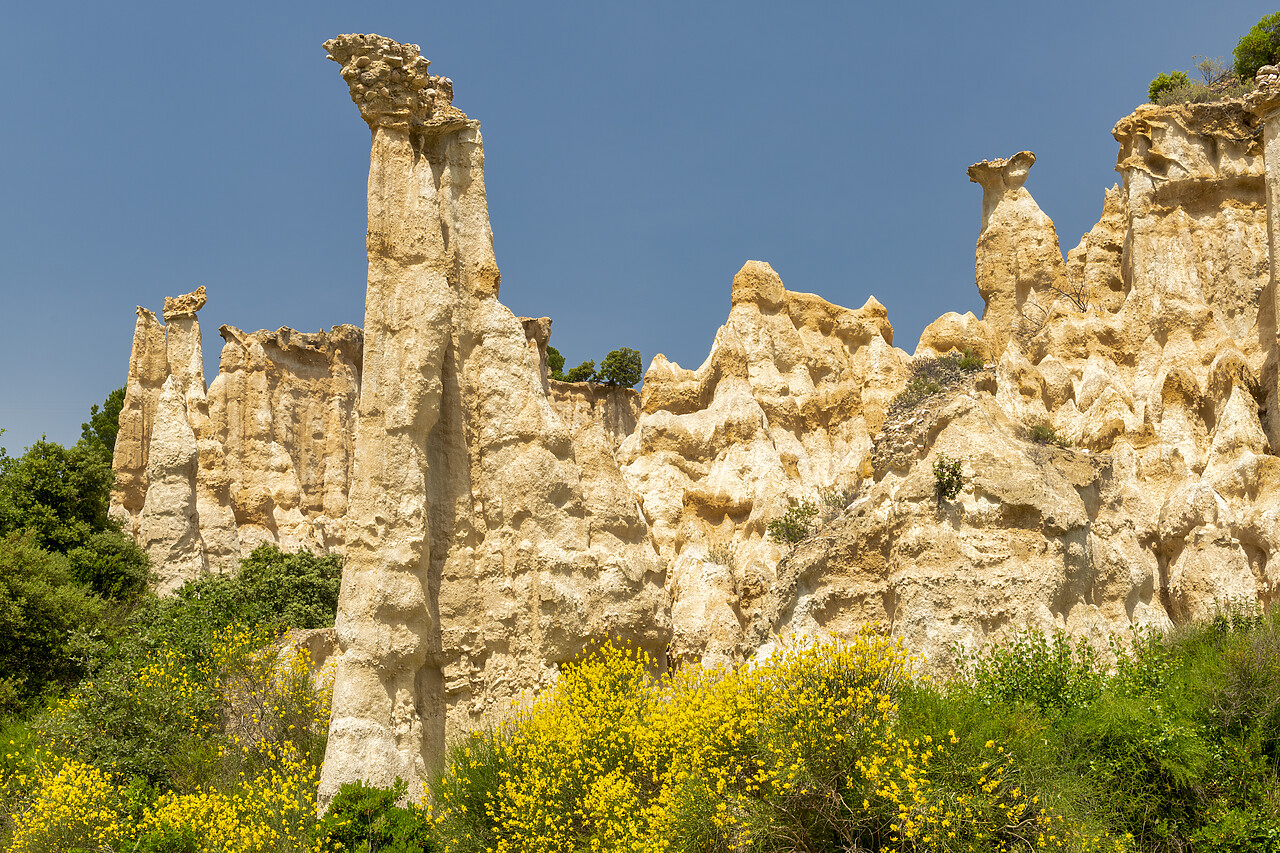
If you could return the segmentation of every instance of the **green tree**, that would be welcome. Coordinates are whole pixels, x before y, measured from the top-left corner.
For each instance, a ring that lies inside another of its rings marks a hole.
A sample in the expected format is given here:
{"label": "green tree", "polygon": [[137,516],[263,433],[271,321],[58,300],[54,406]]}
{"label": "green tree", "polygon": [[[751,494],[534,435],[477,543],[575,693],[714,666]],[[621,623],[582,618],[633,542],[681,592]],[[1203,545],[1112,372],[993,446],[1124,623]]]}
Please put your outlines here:
{"label": "green tree", "polygon": [[36,546],[66,557],[73,576],[107,598],[131,600],[144,588],[150,568],[145,554],[108,516],[109,497],[114,478],[109,457],[97,440],[84,440],[69,448],[41,438],[16,459],[0,453],[0,534],[29,531]]}
{"label": "green tree", "polygon": [[81,667],[76,657],[73,636],[77,631],[93,629],[103,621],[104,609],[103,602],[76,579],[67,558],[40,548],[33,533],[10,532],[0,537],[0,712],[11,713],[27,705],[49,687],[69,685],[80,673]]}
{"label": "green tree", "polygon": [[560,381],[566,381],[563,372],[565,360],[564,356],[555,347],[547,346],[547,362],[551,378]]}
{"label": "green tree", "polygon": [[1148,90],[1150,103],[1158,103],[1161,95],[1166,92],[1190,84],[1190,79],[1184,71],[1175,71],[1170,73],[1162,73],[1152,80]]}
{"label": "green tree", "polygon": [[634,387],[643,377],[643,370],[640,352],[624,347],[608,353],[602,361],[599,375],[607,384],[625,387]]}
{"label": "green tree", "polygon": [[1235,73],[1241,80],[1252,81],[1262,66],[1277,63],[1280,59],[1280,11],[1265,16],[1239,40],[1233,54],[1235,61]]}
{"label": "green tree", "polygon": [[88,444],[97,448],[104,453],[108,463],[112,460],[115,443],[119,428],[119,416],[122,409],[125,395],[125,388],[121,387],[111,392],[105,400],[101,408],[96,404],[91,406],[89,423],[82,423],[81,443]]}
{"label": "green tree", "polygon": [[571,382],[590,382],[595,381],[597,377],[594,360],[588,360],[575,367],[570,369],[564,376],[564,381]]}

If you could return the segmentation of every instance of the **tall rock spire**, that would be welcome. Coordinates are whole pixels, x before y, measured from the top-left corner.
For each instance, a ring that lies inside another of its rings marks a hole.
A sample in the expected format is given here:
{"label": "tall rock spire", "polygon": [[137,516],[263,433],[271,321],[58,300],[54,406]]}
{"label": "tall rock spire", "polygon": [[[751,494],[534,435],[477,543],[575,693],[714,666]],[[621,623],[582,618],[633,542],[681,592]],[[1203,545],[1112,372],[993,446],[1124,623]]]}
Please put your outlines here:
{"label": "tall rock spire", "polygon": [[638,507],[614,462],[612,445],[595,422],[573,431],[553,412],[522,323],[497,300],[499,280],[488,215],[479,124],[452,106],[452,82],[429,74],[417,47],[374,35],[344,35],[325,43],[372,133],[368,197],[368,261],[363,374],[347,521],[346,557],[337,624],[340,649],[321,797],[326,802],[343,783],[361,778],[387,786],[397,777],[421,778],[441,759],[447,732],[463,730],[553,680],[557,665],[577,655],[592,637],[619,636],[662,656],[670,631],[663,572]]}

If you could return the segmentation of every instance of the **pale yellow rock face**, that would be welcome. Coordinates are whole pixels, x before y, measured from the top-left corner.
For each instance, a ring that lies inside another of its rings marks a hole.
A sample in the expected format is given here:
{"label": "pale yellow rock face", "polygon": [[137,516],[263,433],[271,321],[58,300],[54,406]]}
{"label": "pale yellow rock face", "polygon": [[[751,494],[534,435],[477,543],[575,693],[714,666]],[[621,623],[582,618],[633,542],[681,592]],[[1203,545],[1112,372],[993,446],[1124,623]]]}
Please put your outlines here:
{"label": "pale yellow rock face", "polygon": [[766,523],[786,510],[788,498],[818,500],[820,491],[838,489],[858,481],[888,402],[904,382],[908,355],[894,348],[885,309],[872,298],[858,311],[838,307],[810,294],[788,292],[770,265],[750,260],[734,278],[729,319],[718,332],[709,357],[696,371],[683,369],[658,355],[644,377],[639,424],[618,452],[624,477],[639,499],[661,557],[669,563],[674,654],[693,659],[722,660],[740,656],[743,631],[758,602],[772,584],[780,550],[765,535]]}
{"label": "pale yellow rock face", "polygon": [[[1144,106],[1115,126],[1122,184],[1106,192],[1101,220],[1062,263],[1054,232],[1020,184],[1015,159],[978,165],[969,174],[984,187],[984,230],[978,246],[977,279],[987,301],[987,340],[997,340],[994,367],[886,425],[896,452],[877,444],[875,469],[844,516],[786,560],[747,641],[768,650],[774,632],[846,633],[867,619],[885,620],[914,647],[944,666],[955,643],[968,647],[1027,624],[1098,638],[1135,624],[1162,627],[1210,614],[1218,601],[1272,601],[1280,576],[1271,556],[1280,544],[1280,462],[1271,453],[1276,434],[1275,324],[1262,130],[1238,102],[1172,107]],[[975,321],[949,314],[925,331],[917,354],[933,355],[984,337]],[[954,502],[936,501],[932,465],[941,453],[963,460],[965,487]],[[1072,444],[1066,450],[1032,442],[1030,427],[1049,426]],[[1001,217],[1021,225],[996,230]]]}
{"label": "pale yellow rock face", "polygon": [[387,786],[397,777],[420,779],[442,759],[445,738],[493,717],[554,679],[558,664],[574,658],[593,637],[618,636],[663,658],[670,631],[663,568],[639,511],[618,470],[603,416],[560,417],[544,383],[546,335],[537,321],[523,323],[497,301],[499,280],[488,217],[479,126],[451,105],[452,84],[429,74],[417,48],[374,35],[348,35],[325,43],[371,130],[365,356],[346,522],[345,563],[337,626],[339,646],[332,719],[321,785],[322,802],[355,778]]}
{"label": "pale yellow rock face", "polygon": [[304,334],[286,328],[249,334],[226,325],[219,376],[206,388],[198,312],[206,302],[204,287],[190,294],[165,299],[165,327],[148,310],[140,309],[114,462],[117,479],[110,510],[150,553],[161,593],[206,573],[234,571],[240,559],[260,544],[270,543],[291,551],[303,547],[319,554],[342,548],[364,335],[356,326],[337,326],[326,333]]}

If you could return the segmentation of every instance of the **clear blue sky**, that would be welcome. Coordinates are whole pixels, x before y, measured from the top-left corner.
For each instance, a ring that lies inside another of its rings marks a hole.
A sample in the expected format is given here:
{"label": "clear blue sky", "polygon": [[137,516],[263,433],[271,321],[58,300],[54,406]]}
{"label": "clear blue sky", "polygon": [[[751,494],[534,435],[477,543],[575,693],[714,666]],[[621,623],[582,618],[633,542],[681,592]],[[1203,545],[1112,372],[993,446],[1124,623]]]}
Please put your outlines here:
{"label": "clear blue sky", "polygon": [[1113,124],[1145,99],[1146,84],[1157,72],[1192,67],[1192,54],[1229,57],[1237,39],[1272,7],[1245,2],[907,3],[684,3],[24,2],[0,4],[0,116],[0,427],[11,454],[41,437],[73,442],[90,406],[125,381],[136,304],[159,310],[165,297],[206,285],[210,302],[201,314],[209,379],[216,370],[220,325],[307,330],[363,321],[368,132],[320,43],[339,32],[373,32],[421,45],[434,70],[455,80],[455,104],[484,123],[487,185],[504,301],[516,314],[553,317],[553,342],[572,364],[624,345],[696,368],[728,311],[731,277],[747,258],[770,261],[788,286],[855,308],[873,294],[888,307],[897,345],[911,351],[923,327],[946,310],[982,310],[972,279],[981,191],[964,176],[968,164],[1030,148],[1039,158],[1027,184],[1070,249],[1100,215],[1104,188],[1116,181]]}

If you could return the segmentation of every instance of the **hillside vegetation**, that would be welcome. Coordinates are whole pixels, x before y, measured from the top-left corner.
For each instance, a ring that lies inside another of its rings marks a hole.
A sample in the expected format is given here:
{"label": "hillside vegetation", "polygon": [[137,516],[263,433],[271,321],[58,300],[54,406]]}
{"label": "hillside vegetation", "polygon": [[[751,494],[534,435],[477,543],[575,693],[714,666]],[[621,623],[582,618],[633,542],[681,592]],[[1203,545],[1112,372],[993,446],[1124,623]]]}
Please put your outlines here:
{"label": "hillside vegetation", "polygon": [[[1224,603],[1214,619],[1165,636],[1139,632],[1103,647],[1028,631],[960,658],[957,675],[931,679],[903,643],[868,625],[848,642],[779,639],[771,657],[736,669],[683,668],[661,673],[641,654],[605,641],[562,670],[558,684],[504,722],[451,745],[443,772],[423,786],[407,781],[390,790],[347,785],[321,820],[314,803],[328,722],[331,682],[286,631],[333,625],[341,562],[264,546],[242,562],[237,577],[209,576],[159,600],[133,582],[140,556],[126,549],[100,507],[60,502],[53,484],[95,495],[91,452],[40,443],[0,469],[5,523],[0,608],[8,703],[0,720],[0,851],[459,851],[871,851],[1280,851],[1280,612]],[[107,536],[130,560],[94,562],[71,553],[89,536]]]}

